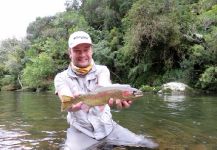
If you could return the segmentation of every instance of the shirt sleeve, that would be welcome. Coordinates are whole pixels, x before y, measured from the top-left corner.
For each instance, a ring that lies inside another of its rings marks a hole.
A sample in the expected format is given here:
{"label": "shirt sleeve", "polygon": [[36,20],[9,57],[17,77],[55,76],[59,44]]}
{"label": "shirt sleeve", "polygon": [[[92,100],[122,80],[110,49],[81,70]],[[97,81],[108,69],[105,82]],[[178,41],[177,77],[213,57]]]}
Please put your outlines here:
{"label": "shirt sleeve", "polygon": [[110,73],[109,69],[105,66],[103,66],[103,67],[99,73],[98,76],[98,85],[103,86],[108,86],[112,84],[111,81],[110,77]]}
{"label": "shirt sleeve", "polygon": [[55,93],[56,94],[60,96],[62,95],[69,96],[73,96],[72,92],[71,92],[70,88],[67,83],[62,74],[60,73],[56,75],[54,79]]}

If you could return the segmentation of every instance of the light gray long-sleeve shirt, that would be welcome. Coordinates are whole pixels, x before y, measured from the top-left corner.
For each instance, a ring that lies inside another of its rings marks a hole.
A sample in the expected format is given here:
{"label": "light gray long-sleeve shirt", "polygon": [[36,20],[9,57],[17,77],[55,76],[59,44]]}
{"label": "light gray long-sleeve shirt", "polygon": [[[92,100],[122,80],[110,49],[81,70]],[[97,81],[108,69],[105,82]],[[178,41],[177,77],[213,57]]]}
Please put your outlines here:
{"label": "light gray long-sleeve shirt", "polygon": [[[82,94],[87,93],[93,91],[98,87],[96,86],[106,86],[111,85],[110,74],[110,73],[107,67],[102,65],[94,65],[90,72],[84,76],[76,74],[70,67],[66,70],[62,72],[57,74],[54,80],[56,94],[57,93],[60,95],[72,96],[75,94]],[[112,120],[112,116],[110,112],[110,108],[107,104],[103,106],[99,106],[91,107],[88,111],[86,110],[82,110],[82,109],[76,112],[68,112],[67,119],[67,120],[69,124],[85,134],[89,136],[98,140],[103,138],[110,134],[114,127],[116,123]]]}

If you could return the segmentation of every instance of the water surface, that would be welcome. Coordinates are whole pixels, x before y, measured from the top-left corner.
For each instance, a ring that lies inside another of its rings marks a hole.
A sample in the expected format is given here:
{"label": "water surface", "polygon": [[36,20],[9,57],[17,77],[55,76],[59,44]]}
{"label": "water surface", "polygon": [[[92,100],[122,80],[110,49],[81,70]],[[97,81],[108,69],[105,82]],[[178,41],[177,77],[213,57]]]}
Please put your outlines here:
{"label": "water surface", "polygon": [[65,138],[65,130],[67,127],[65,116],[65,114],[59,111],[59,104],[57,98],[53,94],[49,93],[40,93],[18,92],[0,92],[0,149],[4,148],[5,149],[59,149],[63,143]]}
{"label": "water surface", "polygon": [[[191,96],[175,95],[162,95],[146,94],[144,98],[137,101],[128,109],[117,111],[116,109],[112,109],[113,118],[117,122],[135,133],[147,136],[153,139],[160,145],[159,149],[180,150],[213,150],[217,149],[217,96],[197,95]],[[66,120],[66,113],[60,111],[60,103],[57,97],[52,93],[11,92],[0,92],[0,149],[51,149],[53,150],[62,148],[66,137],[66,131],[68,127]],[[126,147],[123,149],[134,149]]]}

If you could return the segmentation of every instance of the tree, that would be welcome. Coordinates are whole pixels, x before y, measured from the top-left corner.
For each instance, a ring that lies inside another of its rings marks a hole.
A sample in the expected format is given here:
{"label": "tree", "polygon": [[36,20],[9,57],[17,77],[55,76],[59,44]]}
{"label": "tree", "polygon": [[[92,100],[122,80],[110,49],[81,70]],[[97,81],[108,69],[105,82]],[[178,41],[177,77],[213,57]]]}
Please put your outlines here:
{"label": "tree", "polygon": [[[149,84],[161,84],[161,76],[167,72],[168,70],[172,70],[176,68],[180,68],[180,62],[184,56],[188,48],[185,44],[184,34],[188,34],[188,32],[193,26],[190,22],[193,20],[189,10],[185,5],[181,5],[175,1],[160,0],[149,1],[151,0],[140,0],[135,3],[129,11],[127,16],[123,20],[126,35],[125,36],[124,41],[125,45],[119,52],[125,57],[120,61],[123,61],[123,67],[119,66],[121,74],[126,74],[125,78],[129,80],[130,79],[131,83],[138,86],[145,82]],[[122,63],[116,62],[120,65]]]}
{"label": "tree", "polygon": [[83,2],[81,8],[82,13],[87,21],[94,29],[99,30],[109,30],[113,28],[114,27],[120,27],[121,25],[121,21],[122,17],[124,17],[127,12],[131,7],[134,1],[137,1],[135,0],[87,0]]}
{"label": "tree", "polygon": [[42,53],[37,57],[32,59],[31,62],[29,62],[27,63],[25,68],[24,68],[22,76],[22,81],[23,81],[25,86],[28,86],[32,88],[42,88],[47,89],[49,86],[53,81],[52,77],[55,71],[55,68],[53,59],[46,53]]}
{"label": "tree", "polygon": [[24,40],[20,41],[14,38],[15,39],[8,39],[2,42],[1,48],[0,48],[2,56],[0,60],[1,60],[1,66],[3,70],[3,74],[6,75],[5,77],[11,76],[11,78],[10,82],[7,82],[7,84],[11,84],[15,87],[17,88],[22,87],[22,82],[21,84],[20,78],[21,72],[25,64],[25,56],[24,54],[26,50],[29,46],[29,42],[26,40]]}
{"label": "tree", "polygon": [[66,10],[69,11],[74,10],[78,10],[80,7],[82,3],[82,0],[66,0],[64,5],[66,6]]}

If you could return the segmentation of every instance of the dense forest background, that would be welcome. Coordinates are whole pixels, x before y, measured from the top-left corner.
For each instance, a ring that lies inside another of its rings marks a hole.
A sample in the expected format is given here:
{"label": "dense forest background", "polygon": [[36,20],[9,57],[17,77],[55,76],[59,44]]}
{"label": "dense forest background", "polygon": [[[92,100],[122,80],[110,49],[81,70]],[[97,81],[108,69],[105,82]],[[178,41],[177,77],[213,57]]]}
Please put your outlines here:
{"label": "dense forest background", "polygon": [[128,83],[136,87],[141,87],[142,85],[157,86],[170,81],[179,81],[187,84],[194,88],[201,89],[208,91],[217,91],[217,0],[83,0],[81,4],[79,0],[69,1],[65,2],[66,12],[58,13],[54,16],[42,17],[38,17],[34,22],[30,23],[27,29],[27,37],[21,40],[15,39],[8,39],[1,41],[0,50],[0,84],[1,90],[10,90],[30,88],[35,89],[53,90],[53,79],[56,74],[68,67],[69,60],[67,52],[67,43],[69,35],[73,32],[79,30],[84,30],[90,34],[94,43],[94,58],[96,63],[107,65],[111,72],[112,80],[119,83]]}

